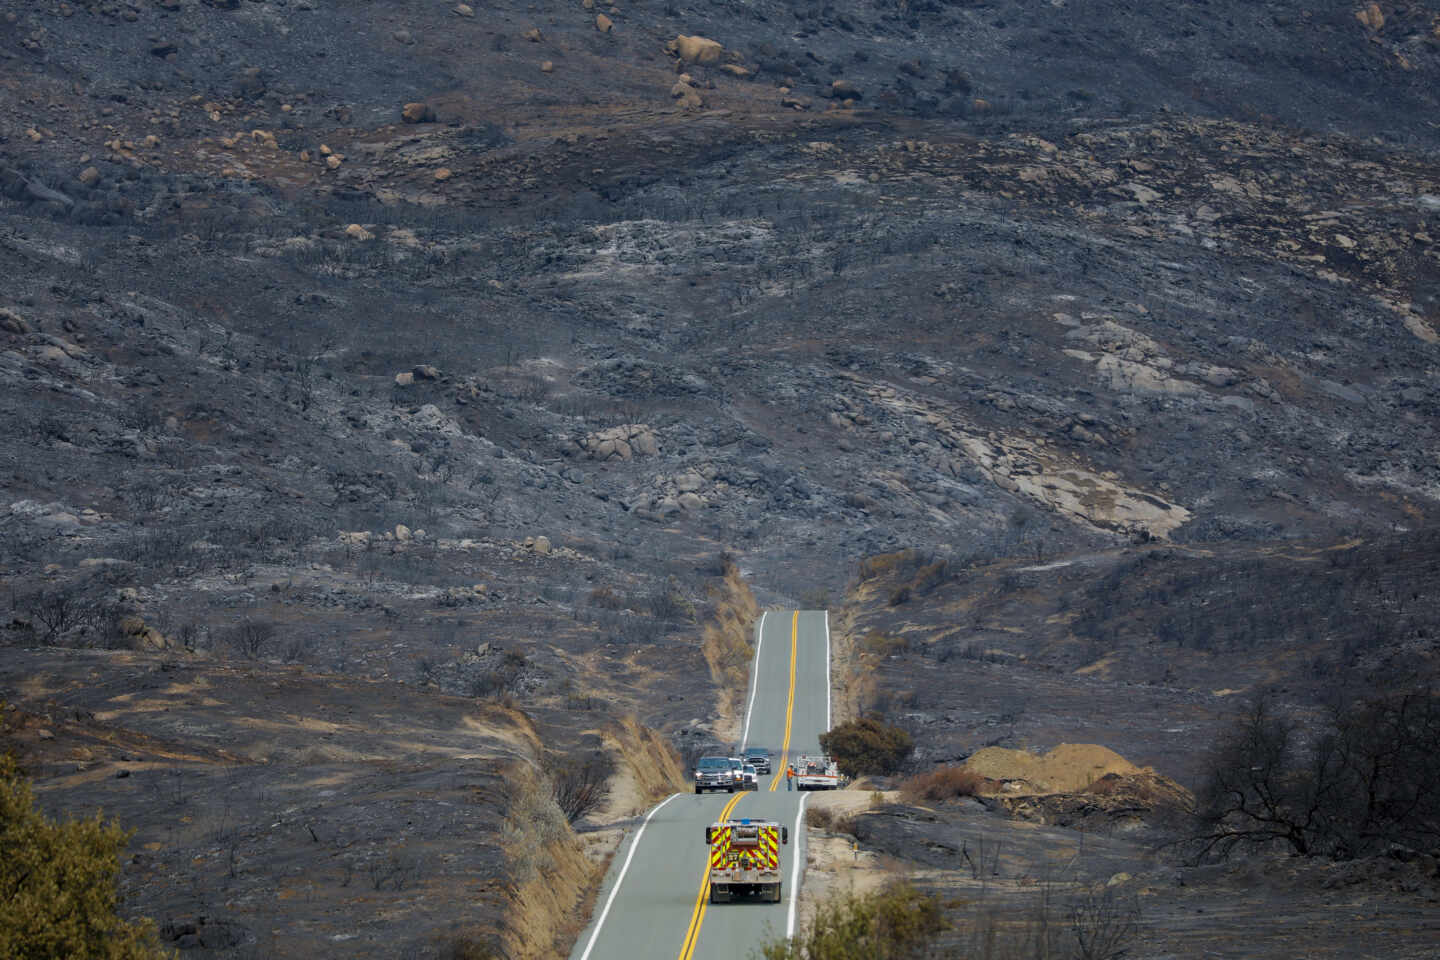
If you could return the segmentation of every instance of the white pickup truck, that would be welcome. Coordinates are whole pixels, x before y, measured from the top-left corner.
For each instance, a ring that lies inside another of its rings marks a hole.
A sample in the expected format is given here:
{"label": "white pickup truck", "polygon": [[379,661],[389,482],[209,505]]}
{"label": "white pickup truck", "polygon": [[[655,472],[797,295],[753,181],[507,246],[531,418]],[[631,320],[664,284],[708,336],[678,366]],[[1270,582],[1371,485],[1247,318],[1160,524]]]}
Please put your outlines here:
{"label": "white pickup truck", "polygon": [[799,756],[794,765],[796,772],[795,785],[798,790],[834,790],[844,785],[845,779],[841,774],[836,763],[829,756]]}

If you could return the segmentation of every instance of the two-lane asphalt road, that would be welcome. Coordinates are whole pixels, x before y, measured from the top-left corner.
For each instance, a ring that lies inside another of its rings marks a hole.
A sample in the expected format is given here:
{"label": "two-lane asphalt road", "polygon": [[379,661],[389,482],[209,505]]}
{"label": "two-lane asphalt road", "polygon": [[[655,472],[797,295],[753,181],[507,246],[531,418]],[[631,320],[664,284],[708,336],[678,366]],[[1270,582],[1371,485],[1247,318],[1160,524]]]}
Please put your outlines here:
{"label": "two-lane asphalt road", "polygon": [[[746,957],[765,940],[793,933],[795,897],[804,860],[803,793],[786,791],[784,764],[797,755],[819,753],[819,735],[829,728],[830,697],[828,620],[824,611],[769,611],[757,626],[756,649],[740,749],[750,745],[770,748],[775,772],[762,779],[759,791],[732,794],[675,794],[652,810],[634,836],[621,845],[597,902],[597,911],[571,954],[571,960],[727,960]],[[743,901],[713,904],[708,903],[708,850],[704,841],[704,828],[725,816],[774,819],[790,827],[790,843],[781,848],[782,900],[778,905]]]}

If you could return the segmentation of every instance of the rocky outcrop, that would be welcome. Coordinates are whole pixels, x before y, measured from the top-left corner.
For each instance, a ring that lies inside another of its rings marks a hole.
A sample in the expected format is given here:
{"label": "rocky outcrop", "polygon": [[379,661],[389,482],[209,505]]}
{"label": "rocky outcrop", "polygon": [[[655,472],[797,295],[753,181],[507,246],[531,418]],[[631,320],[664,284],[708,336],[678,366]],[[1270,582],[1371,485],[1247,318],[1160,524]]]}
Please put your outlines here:
{"label": "rocky outcrop", "polygon": [[625,424],[588,434],[573,443],[568,452],[601,461],[616,460],[628,461],[638,456],[652,456],[658,453],[658,444],[653,428],[644,424]]}

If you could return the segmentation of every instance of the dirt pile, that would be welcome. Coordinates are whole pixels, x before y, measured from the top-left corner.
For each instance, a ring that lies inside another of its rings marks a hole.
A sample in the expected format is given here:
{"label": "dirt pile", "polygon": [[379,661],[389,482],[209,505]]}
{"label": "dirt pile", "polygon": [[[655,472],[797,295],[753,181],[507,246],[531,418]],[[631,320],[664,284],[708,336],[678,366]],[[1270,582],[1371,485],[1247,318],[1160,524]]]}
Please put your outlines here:
{"label": "dirt pile", "polygon": [[1013,818],[1050,825],[1080,829],[1138,829],[1157,817],[1190,808],[1193,798],[1185,788],[1147,767],[1139,767],[1108,748],[1092,744],[1061,744],[1044,754],[994,747],[985,748],[972,755],[961,768],[987,778],[979,792],[992,795]]}
{"label": "dirt pile", "polygon": [[1043,755],[1024,750],[988,747],[976,752],[965,762],[964,767],[997,783],[999,790],[1013,794],[1069,793],[1080,792],[1102,778],[1114,775],[1126,777],[1153,772],[1136,766],[1108,748],[1092,744],[1060,744]]}

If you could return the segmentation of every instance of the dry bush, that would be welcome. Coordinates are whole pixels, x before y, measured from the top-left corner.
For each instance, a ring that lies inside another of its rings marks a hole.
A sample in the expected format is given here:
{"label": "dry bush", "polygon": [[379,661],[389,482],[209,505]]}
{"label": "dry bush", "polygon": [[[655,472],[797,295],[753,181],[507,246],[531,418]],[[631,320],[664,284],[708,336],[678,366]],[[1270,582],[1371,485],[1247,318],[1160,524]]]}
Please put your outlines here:
{"label": "dry bush", "polygon": [[625,607],[625,600],[608,587],[597,587],[590,592],[587,599],[591,606],[607,610],[619,610]]}
{"label": "dry bush", "polygon": [[806,825],[815,829],[835,833],[842,833],[856,836],[857,832],[858,819],[857,814],[839,812],[828,807],[818,806],[807,806],[805,816]]}
{"label": "dry bush", "polygon": [[961,766],[949,765],[910,777],[903,781],[899,788],[903,797],[909,802],[941,802],[961,797],[975,796],[988,781],[982,775]]}
{"label": "dry bush", "polygon": [[862,650],[867,653],[883,658],[895,655],[901,655],[910,652],[910,643],[908,639],[899,635],[887,634],[881,631],[872,629],[862,639],[860,643]]}
{"label": "dry bush", "polygon": [[877,578],[888,574],[899,573],[923,564],[921,552],[911,548],[887,554],[882,554],[863,559],[859,566],[859,578],[863,581]]}
{"label": "dry bush", "polygon": [[495,944],[477,935],[463,934],[448,939],[439,946],[438,960],[498,960],[502,956]]}
{"label": "dry bush", "polygon": [[834,811],[827,807],[809,806],[805,812],[805,821],[808,826],[816,829],[830,831],[834,821]]}

